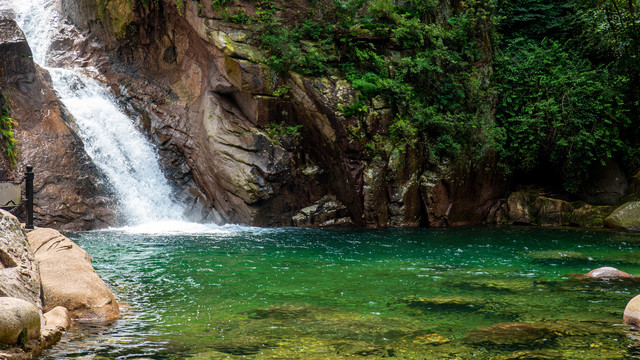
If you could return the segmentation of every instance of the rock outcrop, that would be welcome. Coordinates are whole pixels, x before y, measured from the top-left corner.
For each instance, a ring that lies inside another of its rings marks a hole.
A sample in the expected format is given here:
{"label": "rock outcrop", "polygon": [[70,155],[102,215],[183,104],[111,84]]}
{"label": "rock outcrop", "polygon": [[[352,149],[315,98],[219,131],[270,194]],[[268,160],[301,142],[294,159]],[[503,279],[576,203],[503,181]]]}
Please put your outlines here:
{"label": "rock outcrop", "polygon": [[28,244],[27,239],[21,224],[17,218],[5,211],[0,210],[0,297],[11,297],[26,300],[41,309],[40,273],[37,264]]}
{"label": "rock outcrop", "polygon": [[43,308],[46,313],[59,305],[67,308],[72,318],[84,320],[94,320],[108,322],[116,319],[119,315],[119,308],[114,296],[92,267],[90,256],[73,242],[55,230],[40,228],[28,233],[28,237],[31,248],[40,267],[43,297]]}
{"label": "rock outcrop", "polygon": [[571,202],[564,200],[545,196],[540,194],[539,190],[522,190],[510,194],[507,200],[506,206],[503,210],[505,214],[504,219],[511,224],[539,225],[544,226],[577,226],[591,228],[600,228],[605,226],[605,219],[614,207],[608,206],[600,206],[590,205],[580,201]]}
{"label": "rock outcrop", "polygon": [[[264,55],[251,41],[256,35],[250,27],[224,21],[224,16],[208,2],[186,2],[179,11],[173,2],[167,0],[123,6],[120,1],[62,0],[62,7],[66,17],[80,28],[80,33],[65,26],[64,34],[55,41],[53,59],[93,65],[113,84],[112,88],[129,112],[140,119],[159,148],[164,164],[173,183],[184,190],[180,196],[190,207],[192,218],[257,225],[278,225],[309,224],[307,219],[293,218],[326,196],[334,196],[345,210],[339,219],[350,219],[354,226],[385,227],[445,226],[484,223],[490,208],[503,196],[504,179],[496,173],[491,160],[481,161],[471,167],[451,164],[432,165],[424,148],[382,146],[378,156],[371,155],[367,144],[376,136],[387,137],[394,115],[391,107],[380,98],[374,98],[366,104],[372,111],[363,119],[338,111],[342,107],[356,102],[357,93],[347,81],[335,73],[315,78],[294,73],[278,74],[264,64]],[[232,4],[248,14],[255,14],[255,3],[240,1]]]}
{"label": "rock outcrop", "polygon": [[30,249],[26,234],[17,218],[0,209],[0,345],[0,359],[19,360],[32,358],[38,355],[42,350],[51,346],[59,340],[62,334],[62,328],[51,324],[43,325],[42,315],[41,286],[39,268],[33,254]]}
{"label": "rock outcrop", "polygon": [[37,226],[46,226],[67,230],[74,230],[102,227],[115,223],[114,203],[108,196],[108,191],[101,180],[98,171],[85,152],[83,144],[69,125],[73,120],[52,90],[50,76],[32,60],[32,53],[22,32],[13,20],[1,17],[0,25],[0,88],[7,101],[0,101],[0,105],[8,107],[11,115],[18,125],[14,134],[19,143],[19,162],[14,170],[5,157],[0,155],[0,177],[9,180],[21,180],[26,164],[33,165],[35,174],[35,221]]}

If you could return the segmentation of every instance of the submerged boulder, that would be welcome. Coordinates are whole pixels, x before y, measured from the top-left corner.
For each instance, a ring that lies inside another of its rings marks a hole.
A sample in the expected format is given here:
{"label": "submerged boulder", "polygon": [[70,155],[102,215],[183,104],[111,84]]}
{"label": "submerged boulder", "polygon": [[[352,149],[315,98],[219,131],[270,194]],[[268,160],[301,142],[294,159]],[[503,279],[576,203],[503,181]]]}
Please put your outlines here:
{"label": "submerged boulder", "polygon": [[633,202],[628,202],[615,209],[605,220],[606,227],[625,230],[640,231],[640,201],[631,201]]}
{"label": "submerged boulder", "polygon": [[69,311],[73,319],[88,319],[102,321],[111,321],[119,317],[119,308],[114,296],[92,267],[90,255],[72,241],[55,230],[41,228],[28,233],[29,242],[41,269],[42,288],[44,301],[44,310],[48,311],[58,306],[65,306]]}
{"label": "submerged boulder", "polygon": [[556,337],[556,334],[551,330],[544,327],[526,323],[511,322],[494,324],[488,327],[471,331],[468,336],[464,338],[464,342],[476,345],[508,347],[529,347],[533,345],[541,345]]}
{"label": "submerged boulder", "polygon": [[590,272],[584,275],[586,278],[601,279],[614,279],[633,278],[632,275],[617,269],[613,267],[601,267],[590,271]]}
{"label": "submerged boulder", "polygon": [[11,297],[2,297],[0,300],[0,343],[7,345],[22,344],[31,339],[36,339],[40,337],[41,324],[40,317],[40,313],[37,307],[33,304],[25,300]]}

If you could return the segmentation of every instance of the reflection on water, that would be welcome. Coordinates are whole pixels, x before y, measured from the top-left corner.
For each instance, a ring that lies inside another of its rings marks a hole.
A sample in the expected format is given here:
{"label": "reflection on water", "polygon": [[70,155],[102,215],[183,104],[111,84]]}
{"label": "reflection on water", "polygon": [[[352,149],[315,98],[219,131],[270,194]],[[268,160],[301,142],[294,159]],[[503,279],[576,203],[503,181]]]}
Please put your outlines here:
{"label": "reflection on water", "polygon": [[203,359],[236,358],[327,359],[356,358],[440,359],[469,358],[492,359],[633,358],[636,350],[620,320],[627,301],[640,292],[640,281],[582,281],[570,276],[602,266],[613,266],[640,276],[639,235],[604,231],[557,230],[533,228],[484,228],[364,231],[296,229],[260,229],[227,225],[185,233],[169,233],[169,228],[153,233],[153,228],[123,229],[69,234],[92,255],[96,269],[124,304],[122,318],[110,326],[83,324],[65,336],[63,342],[45,354],[45,359],[74,358],[101,359]]}

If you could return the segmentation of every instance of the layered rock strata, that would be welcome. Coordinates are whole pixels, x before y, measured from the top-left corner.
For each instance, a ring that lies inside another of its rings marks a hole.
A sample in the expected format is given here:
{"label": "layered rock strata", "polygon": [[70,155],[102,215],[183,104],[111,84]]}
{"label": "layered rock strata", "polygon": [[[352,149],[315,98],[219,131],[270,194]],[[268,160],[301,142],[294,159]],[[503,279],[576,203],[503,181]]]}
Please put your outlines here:
{"label": "layered rock strata", "polygon": [[[78,34],[67,24],[55,43],[54,61],[74,61],[82,65],[93,65],[101,71],[129,112],[140,120],[159,147],[169,176],[178,187],[184,189],[181,195],[193,218],[256,225],[310,225],[296,216],[326,196],[334,197],[344,208],[344,218],[356,226],[378,227],[401,226],[445,226],[484,223],[490,208],[503,196],[503,178],[493,173],[490,158],[470,168],[446,163],[434,167],[421,147],[403,149],[389,148],[372,157],[363,141],[353,134],[353,129],[361,129],[370,137],[387,136],[394,116],[392,109],[377,97],[366,104],[374,111],[364,119],[345,115],[338,109],[356,101],[356,92],[345,79],[335,74],[322,77],[303,76],[295,73],[277,74],[264,64],[264,55],[251,41],[257,34],[249,27],[223,21],[223,15],[207,2],[184,2],[184,8],[179,10],[172,1],[125,4],[117,1],[61,0],[65,17],[82,29]],[[255,5],[246,0],[233,3],[249,14],[255,14]]]}

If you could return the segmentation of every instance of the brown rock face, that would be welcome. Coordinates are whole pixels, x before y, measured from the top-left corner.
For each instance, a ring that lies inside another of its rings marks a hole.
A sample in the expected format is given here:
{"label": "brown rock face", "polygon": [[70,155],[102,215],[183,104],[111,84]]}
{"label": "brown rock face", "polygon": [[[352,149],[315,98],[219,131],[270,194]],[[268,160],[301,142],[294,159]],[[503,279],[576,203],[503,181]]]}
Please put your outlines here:
{"label": "brown rock face", "polygon": [[0,24],[0,87],[7,98],[7,104],[0,104],[9,107],[12,116],[18,123],[15,136],[19,143],[20,158],[15,171],[10,168],[5,158],[0,166],[0,174],[9,179],[21,179],[25,164],[33,165],[35,174],[34,186],[35,196],[35,224],[39,226],[47,226],[65,230],[103,227],[115,223],[114,202],[107,197],[108,192],[101,181],[97,170],[84,151],[83,144],[67,123],[73,121],[53,92],[49,75],[32,61],[30,49],[22,32],[13,20],[2,18]]}
{"label": "brown rock face", "polygon": [[[387,137],[394,115],[393,110],[380,99],[371,99],[367,105],[373,111],[364,119],[344,115],[339,108],[356,102],[356,92],[346,80],[338,76],[310,77],[293,73],[277,74],[264,64],[264,55],[251,42],[255,35],[250,28],[222,21],[210,2],[184,2],[185,8],[179,14],[173,1],[154,1],[144,7],[137,1],[126,7],[120,0],[62,0],[65,16],[82,29],[98,37],[102,43],[89,37],[84,42],[61,37],[54,44],[58,50],[52,58],[69,61],[73,52],[75,61],[96,66],[110,82],[115,93],[132,114],[139,117],[158,146],[169,177],[182,192],[179,197],[188,205],[192,218],[257,225],[289,225],[309,222],[294,217],[327,195],[333,197],[345,208],[339,219],[349,219],[354,226],[381,227],[447,226],[484,223],[490,209],[502,195],[503,181],[489,171],[444,165],[440,170],[430,163],[423,147],[379,149],[379,156],[373,156],[366,147],[376,135]],[[252,15],[256,8],[249,2],[234,2]],[[493,168],[490,160],[477,169]],[[358,131],[366,136],[353,135]]]}
{"label": "brown rock face", "polygon": [[52,229],[45,229],[41,228],[30,232],[28,236],[31,248],[40,266],[44,305],[44,311],[48,312],[59,305],[67,308],[74,319],[88,319],[109,322],[119,317],[119,308],[114,296],[93,269],[89,255],[69,239]]}
{"label": "brown rock face", "polygon": [[11,297],[26,300],[41,309],[40,275],[38,267],[32,252],[29,247],[28,241],[23,229],[18,219],[6,211],[0,210],[0,297]]}

